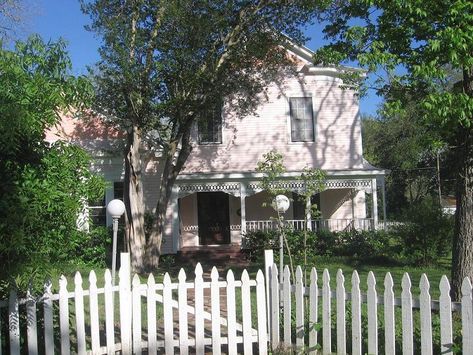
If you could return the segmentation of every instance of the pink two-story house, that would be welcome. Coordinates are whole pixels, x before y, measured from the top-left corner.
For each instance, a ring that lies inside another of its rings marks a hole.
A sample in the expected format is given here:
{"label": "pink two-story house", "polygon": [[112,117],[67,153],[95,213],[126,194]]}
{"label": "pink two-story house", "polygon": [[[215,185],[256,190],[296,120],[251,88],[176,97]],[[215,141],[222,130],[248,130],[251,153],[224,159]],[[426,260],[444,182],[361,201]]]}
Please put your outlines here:
{"label": "pink two-story house", "polygon": [[[385,220],[384,195],[384,171],[373,167],[363,159],[360,115],[358,99],[354,91],[341,87],[340,71],[335,68],[319,67],[312,64],[312,52],[305,48],[294,46],[289,50],[297,59],[299,73],[267,88],[268,101],[264,99],[254,115],[237,117],[228,103],[206,124],[195,125],[193,135],[193,150],[173,189],[173,193],[167,216],[166,234],[163,246],[163,253],[174,253],[189,247],[229,244],[241,245],[245,235],[250,230],[270,228],[273,223],[271,219],[275,214],[272,208],[262,206],[269,196],[260,187],[261,174],[255,171],[258,162],[270,149],[282,153],[287,171],[280,179],[292,194],[291,205],[284,218],[297,228],[303,224],[304,208],[297,198],[304,186],[297,178],[305,167],[321,168],[327,172],[326,189],[313,197],[321,212],[321,217],[310,223],[309,228],[325,228],[336,230],[351,228],[372,228],[379,225],[378,209]],[[89,149],[95,157],[93,169],[103,174],[106,180],[111,182],[103,202],[94,208],[103,214],[103,208],[111,199],[120,197],[123,178],[123,160],[116,146],[119,137],[72,121],[65,117],[60,135],[68,138]],[[149,152],[145,166],[144,184],[146,209],[151,211],[155,208],[158,190],[159,153]],[[378,207],[378,188],[381,192],[383,208]],[[48,139],[57,139],[51,132]]]}

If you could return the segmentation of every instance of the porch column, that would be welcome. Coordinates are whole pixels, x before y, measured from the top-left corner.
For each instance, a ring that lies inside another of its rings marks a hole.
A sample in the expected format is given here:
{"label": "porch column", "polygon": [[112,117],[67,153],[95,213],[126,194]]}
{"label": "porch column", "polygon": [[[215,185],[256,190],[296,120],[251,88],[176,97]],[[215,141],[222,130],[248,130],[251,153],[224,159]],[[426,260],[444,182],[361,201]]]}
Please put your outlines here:
{"label": "porch column", "polygon": [[240,231],[241,231],[242,242],[241,246],[243,246],[244,242],[244,237],[246,234],[246,196],[247,194],[246,187],[245,183],[240,183],[240,211],[241,223],[241,227]]}
{"label": "porch column", "polygon": [[171,198],[172,223],[172,249],[175,254],[180,248],[180,234],[179,227],[180,229],[179,216],[179,209],[178,196],[179,186],[176,184],[174,184],[172,189]]}
{"label": "porch column", "polygon": [[378,223],[378,214],[377,195],[377,182],[375,177],[373,180],[372,178],[372,187],[371,185],[372,191],[372,215],[374,227],[376,230]]}
{"label": "porch column", "polygon": [[312,221],[311,210],[312,204],[311,206],[311,201],[309,198],[306,202],[306,204],[305,208],[307,212],[306,218],[307,224],[307,230],[311,231],[312,229]]}

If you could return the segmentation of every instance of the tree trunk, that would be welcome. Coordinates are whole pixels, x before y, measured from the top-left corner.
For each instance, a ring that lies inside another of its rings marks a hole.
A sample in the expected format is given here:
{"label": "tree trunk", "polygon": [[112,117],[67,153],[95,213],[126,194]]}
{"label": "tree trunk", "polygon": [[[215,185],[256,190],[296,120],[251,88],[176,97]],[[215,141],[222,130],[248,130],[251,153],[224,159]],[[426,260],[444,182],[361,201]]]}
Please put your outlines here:
{"label": "tree trunk", "polygon": [[[155,214],[156,216],[151,229],[151,233],[146,245],[146,269],[151,272],[158,267],[161,254],[161,250],[164,234],[164,229],[166,221],[166,214],[169,202],[171,198],[172,189],[178,175],[182,169],[192,149],[190,142],[190,137],[191,127],[193,120],[190,115],[180,127],[176,128],[175,138],[170,143],[163,157],[163,171],[160,182],[160,190]],[[180,151],[178,148],[180,145]]]}
{"label": "tree trunk", "polygon": [[143,270],[145,240],[144,227],[144,207],[142,177],[142,165],[140,152],[141,136],[141,131],[137,126],[133,126],[132,132],[128,134],[128,139],[126,147],[125,162],[124,197],[126,209],[126,222],[125,233],[128,244],[128,249],[130,253],[132,267],[135,272],[142,272]]}
{"label": "tree trunk", "polygon": [[[455,225],[452,259],[452,298],[459,302],[461,295],[461,286],[464,278],[468,277],[473,281],[473,136],[471,127],[465,128],[461,127],[458,135],[457,146],[458,152],[457,157],[459,166],[458,171],[456,187],[456,202]],[[473,89],[472,70],[464,71],[464,92],[473,98]]]}

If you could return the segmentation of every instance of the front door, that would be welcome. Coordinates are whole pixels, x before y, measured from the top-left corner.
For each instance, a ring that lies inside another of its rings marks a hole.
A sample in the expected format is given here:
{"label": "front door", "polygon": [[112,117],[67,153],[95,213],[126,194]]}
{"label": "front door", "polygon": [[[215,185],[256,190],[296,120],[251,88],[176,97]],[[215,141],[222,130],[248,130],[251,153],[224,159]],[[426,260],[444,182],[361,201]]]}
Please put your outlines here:
{"label": "front door", "polygon": [[228,195],[222,192],[203,192],[201,193],[197,193],[198,211],[199,245],[225,244],[230,244],[229,209],[229,199]]}

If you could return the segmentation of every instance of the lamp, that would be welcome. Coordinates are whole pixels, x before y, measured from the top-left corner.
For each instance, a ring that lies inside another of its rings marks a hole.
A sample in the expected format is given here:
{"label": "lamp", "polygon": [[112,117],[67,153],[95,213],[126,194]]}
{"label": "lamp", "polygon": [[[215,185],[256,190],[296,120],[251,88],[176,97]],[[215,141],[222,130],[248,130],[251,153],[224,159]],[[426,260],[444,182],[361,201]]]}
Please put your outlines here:
{"label": "lamp", "polygon": [[116,258],[117,241],[118,225],[118,221],[125,211],[125,205],[122,201],[118,199],[114,199],[108,203],[106,210],[111,216],[113,220],[113,239],[112,262],[112,285],[115,285],[115,280]]}

